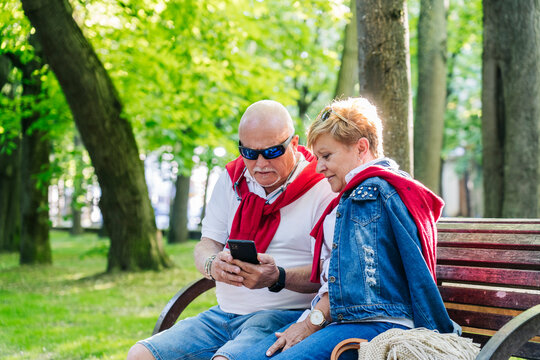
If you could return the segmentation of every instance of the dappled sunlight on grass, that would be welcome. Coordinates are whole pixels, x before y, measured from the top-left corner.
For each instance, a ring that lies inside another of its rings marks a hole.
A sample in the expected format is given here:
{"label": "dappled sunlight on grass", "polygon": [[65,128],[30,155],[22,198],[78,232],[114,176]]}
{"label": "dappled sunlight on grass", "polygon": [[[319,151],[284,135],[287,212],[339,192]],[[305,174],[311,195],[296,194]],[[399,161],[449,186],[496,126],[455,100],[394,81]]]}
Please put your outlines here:
{"label": "dappled sunlight on grass", "polygon": [[[192,257],[194,241],[184,244],[166,245],[166,250],[177,266],[160,272],[152,271],[108,274],[104,272],[106,268],[106,253],[101,250],[109,241],[91,233],[72,238],[67,232],[52,232],[53,266],[18,266],[18,254],[0,254],[0,355],[2,359],[20,360],[25,359],[125,359],[128,350],[136,341],[149,336],[161,311],[171,297],[186,284],[200,277],[194,266]],[[216,302],[212,291],[188,307],[183,317],[193,316],[211,306]]]}
{"label": "dappled sunlight on grass", "polygon": [[68,273],[70,274],[65,274],[64,279],[67,280],[78,280],[84,277],[85,276],[81,273]]}
{"label": "dappled sunlight on grass", "polygon": [[113,288],[116,284],[109,282],[110,283],[95,284],[93,288],[95,290],[103,290]]}

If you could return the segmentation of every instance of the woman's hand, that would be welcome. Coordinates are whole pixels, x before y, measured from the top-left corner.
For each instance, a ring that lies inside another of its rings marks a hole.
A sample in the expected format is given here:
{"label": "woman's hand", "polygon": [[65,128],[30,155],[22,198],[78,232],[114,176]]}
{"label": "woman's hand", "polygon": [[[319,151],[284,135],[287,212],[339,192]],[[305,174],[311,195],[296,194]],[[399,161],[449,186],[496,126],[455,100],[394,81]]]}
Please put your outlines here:
{"label": "woman's hand", "polygon": [[284,351],[293,346],[317,331],[321,329],[321,328],[310,323],[309,318],[299,323],[295,323],[288,328],[282,333],[276,332],[275,334],[279,339],[267,350],[266,355],[271,356],[280,349]]}

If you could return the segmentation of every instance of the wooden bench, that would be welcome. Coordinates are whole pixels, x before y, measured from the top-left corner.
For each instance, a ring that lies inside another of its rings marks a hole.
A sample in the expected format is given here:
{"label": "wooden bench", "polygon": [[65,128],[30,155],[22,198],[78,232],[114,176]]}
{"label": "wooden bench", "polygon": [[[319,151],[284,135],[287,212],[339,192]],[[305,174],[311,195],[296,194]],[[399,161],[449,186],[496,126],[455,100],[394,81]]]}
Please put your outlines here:
{"label": "wooden bench", "polygon": [[[494,219],[444,218],[439,221],[437,275],[439,289],[451,318],[463,327],[463,335],[482,345],[482,350],[477,359],[506,359],[510,356],[516,356],[528,359],[540,359],[540,276],[540,219]],[[154,328],[154,334],[171,327],[176,321],[182,312],[197,296],[214,287],[214,282],[203,278],[188,285],[178,292],[169,302],[163,310]]]}

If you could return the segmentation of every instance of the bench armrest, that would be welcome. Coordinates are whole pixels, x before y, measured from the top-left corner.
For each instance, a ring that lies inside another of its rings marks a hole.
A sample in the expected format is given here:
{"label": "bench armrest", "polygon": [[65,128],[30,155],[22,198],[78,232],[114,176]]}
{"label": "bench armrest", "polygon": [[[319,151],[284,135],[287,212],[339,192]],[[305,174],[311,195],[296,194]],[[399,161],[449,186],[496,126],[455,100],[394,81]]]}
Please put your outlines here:
{"label": "bench armrest", "polygon": [[201,278],[185,286],[171,298],[162,311],[155,325],[152,335],[154,335],[173,326],[180,315],[187,306],[196,298],[208,290],[212,289],[215,285],[214,281],[205,278]]}
{"label": "bench armrest", "polygon": [[531,308],[516,316],[495,333],[485,345],[475,360],[488,360],[508,359],[513,353],[519,349],[532,338],[540,333],[540,304]]}
{"label": "bench armrest", "polygon": [[348,350],[358,350],[360,347],[360,343],[365,342],[367,342],[367,340],[358,338],[349,338],[342,341],[335,346],[331,354],[331,356],[330,360],[338,360],[342,353]]}

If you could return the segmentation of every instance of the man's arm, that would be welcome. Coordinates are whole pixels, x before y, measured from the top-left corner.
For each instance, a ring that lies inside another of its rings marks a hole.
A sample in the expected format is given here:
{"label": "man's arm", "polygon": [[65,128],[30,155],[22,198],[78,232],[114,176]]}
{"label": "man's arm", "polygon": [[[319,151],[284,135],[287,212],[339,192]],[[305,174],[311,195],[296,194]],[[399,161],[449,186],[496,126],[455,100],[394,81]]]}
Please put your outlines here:
{"label": "man's arm", "polygon": [[197,268],[202,274],[206,276],[205,269],[205,264],[208,258],[214,255],[216,256],[212,262],[210,269],[210,273],[214,280],[230,284],[236,286],[243,286],[244,277],[238,275],[241,270],[239,267],[233,264],[233,259],[228,251],[223,251],[224,246],[223,244],[206,237],[202,237],[199,243],[195,247],[194,252],[195,264]]}
{"label": "man's arm", "polygon": [[[259,266],[233,259],[232,263],[237,265],[242,270],[238,273],[243,279],[243,285],[251,289],[265,288],[271,286],[278,281],[279,271],[272,256],[267,254],[258,253]],[[320,284],[310,283],[311,265],[286,269],[285,284],[285,288],[289,290],[301,293],[315,293],[320,288]]]}
{"label": "man's arm", "polygon": [[313,293],[317,292],[321,285],[320,283],[311,283],[310,278],[312,269],[312,265],[305,265],[305,266],[287,269],[286,270],[286,279],[285,288],[294,291],[301,293]]}

